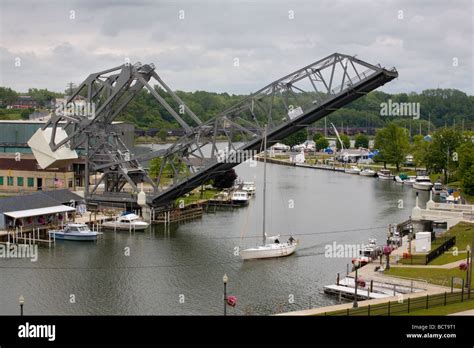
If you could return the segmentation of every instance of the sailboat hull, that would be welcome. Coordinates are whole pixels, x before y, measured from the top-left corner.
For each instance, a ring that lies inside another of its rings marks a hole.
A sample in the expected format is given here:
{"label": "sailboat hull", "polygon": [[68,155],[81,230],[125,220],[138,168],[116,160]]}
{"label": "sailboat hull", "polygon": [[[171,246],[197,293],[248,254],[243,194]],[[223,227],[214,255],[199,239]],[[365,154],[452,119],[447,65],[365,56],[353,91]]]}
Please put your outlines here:
{"label": "sailboat hull", "polygon": [[253,248],[246,249],[241,251],[240,255],[243,260],[272,258],[289,256],[289,255],[293,254],[296,248],[297,244],[282,243],[278,244],[269,244]]}

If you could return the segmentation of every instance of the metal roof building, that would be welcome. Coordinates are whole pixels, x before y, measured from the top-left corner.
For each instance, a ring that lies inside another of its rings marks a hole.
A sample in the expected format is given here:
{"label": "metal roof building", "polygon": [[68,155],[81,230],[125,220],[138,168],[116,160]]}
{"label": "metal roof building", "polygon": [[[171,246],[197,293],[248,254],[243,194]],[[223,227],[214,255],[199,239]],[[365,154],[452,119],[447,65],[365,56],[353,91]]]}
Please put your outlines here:
{"label": "metal roof building", "polygon": [[[61,190],[49,191],[42,191],[32,194],[2,198],[0,200],[0,230],[3,230],[7,228],[9,223],[9,218],[24,218],[47,214],[51,214],[61,212],[65,212],[74,210],[67,206],[68,204],[80,202],[84,199],[83,198],[66,189]],[[47,208],[53,208],[48,210]]]}

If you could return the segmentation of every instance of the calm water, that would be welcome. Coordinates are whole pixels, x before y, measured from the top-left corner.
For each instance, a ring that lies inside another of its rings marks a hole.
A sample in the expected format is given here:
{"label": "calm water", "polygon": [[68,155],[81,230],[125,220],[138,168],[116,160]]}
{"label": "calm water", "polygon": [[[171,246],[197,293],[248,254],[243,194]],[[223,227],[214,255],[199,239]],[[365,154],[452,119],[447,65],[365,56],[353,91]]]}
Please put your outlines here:
{"label": "calm water", "polygon": [[[335,282],[337,272],[343,273],[351,259],[324,258],[324,245],[334,243],[366,243],[369,238],[377,238],[381,244],[386,238],[386,225],[407,219],[415,202],[415,190],[397,184],[376,179],[310,169],[268,165],[267,234],[297,235],[301,243],[295,255],[286,258],[243,262],[234,255],[234,247],[252,246],[260,241],[262,218],[262,166],[260,162],[255,169],[243,163],[237,169],[240,178],[257,182],[257,194],[249,207],[203,215],[202,219],[172,227],[168,232],[159,225],[144,233],[106,232],[104,239],[96,243],[58,242],[55,248],[39,248],[39,261],[0,259],[0,314],[18,314],[18,295],[23,294],[26,299],[25,312],[29,314],[151,314],[160,315],[199,314],[221,315],[223,310],[222,297],[223,288],[222,277],[225,272],[229,276],[228,293],[238,296],[238,306],[229,313],[246,314],[269,314],[285,310],[295,310],[335,303],[334,299],[322,294],[322,286]],[[403,199],[404,209],[398,209],[398,199]],[[289,295],[294,297],[294,304],[288,304]],[[70,302],[71,293],[75,296],[75,303]],[[294,201],[294,208],[289,208],[290,199]],[[421,200],[424,204],[428,197],[423,195]],[[124,254],[128,246],[130,257]]]}

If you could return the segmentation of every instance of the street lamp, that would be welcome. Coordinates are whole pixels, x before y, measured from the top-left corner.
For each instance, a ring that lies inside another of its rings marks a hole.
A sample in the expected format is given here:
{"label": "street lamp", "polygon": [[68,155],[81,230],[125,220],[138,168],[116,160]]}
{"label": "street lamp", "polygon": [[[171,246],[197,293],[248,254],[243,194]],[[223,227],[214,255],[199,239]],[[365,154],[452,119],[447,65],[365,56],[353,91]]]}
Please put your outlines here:
{"label": "street lamp", "polygon": [[355,292],[354,297],[353,308],[357,308],[358,306],[357,298],[358,280],[358,269],[360,265],[360,261],[359,260],[355,260],[354,262],[355,272]]}
{"label": "street lamp", "polygon": [[20,295],[19,299],[20,311],[20,316],[23,316],[23,307],[25,300],[23,296],[24,295]]}
{"label": "street lamp", "polygon": [[226,316],[226,310],[227,302],[226,304],[227,298],[227,287],[228,277],[225,273],[223,277],[224,291],[224,316]]}

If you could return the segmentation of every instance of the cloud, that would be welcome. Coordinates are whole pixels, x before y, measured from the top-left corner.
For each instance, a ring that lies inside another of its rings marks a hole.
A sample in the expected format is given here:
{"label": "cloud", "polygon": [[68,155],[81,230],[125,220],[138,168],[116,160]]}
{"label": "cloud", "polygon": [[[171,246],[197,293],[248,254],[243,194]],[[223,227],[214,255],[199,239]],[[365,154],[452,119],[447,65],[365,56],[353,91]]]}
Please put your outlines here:
{"label": "cloud", "polygon": [[[69,80],[79,84],[91,73],[124,63],[127,58],[131,61],[154,62],[158,68],[158,72],[173,89],[188,90],[204,90],[234,93],[249,93],[288,73],[334,52],[347,53],[374,64],[398,68],[400,78],[380,88],[388,92],[408,92],[439,87],[460,89],[473,95],[473,52],[472,3],[468,0],[460,0],[454,4],[443,1],[416,1],[363,0],[351,2],[343,0],[321,1],[263,1],[258,3],[234,0],[224,4],[213,0],[183,1],[66,1],[52,1],[46,2],[2,0],[1,5],[1,85],[24,91],[32,87],[63,91]],[[21,67],[15,66],[15,58],[21,58]],[[239,59],[239,68],[233,65],[235,57]],[[454,57],[460,63],[453,67]]]}

